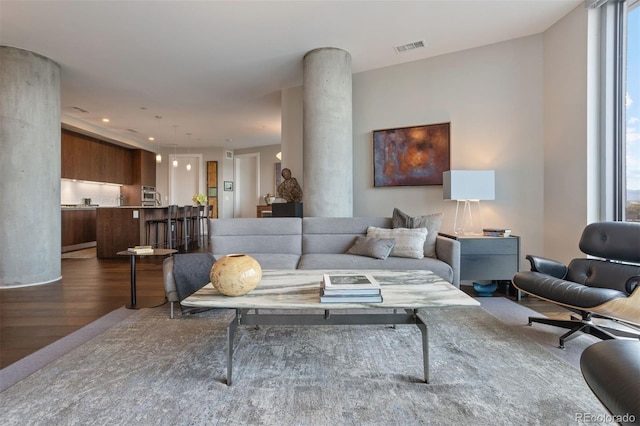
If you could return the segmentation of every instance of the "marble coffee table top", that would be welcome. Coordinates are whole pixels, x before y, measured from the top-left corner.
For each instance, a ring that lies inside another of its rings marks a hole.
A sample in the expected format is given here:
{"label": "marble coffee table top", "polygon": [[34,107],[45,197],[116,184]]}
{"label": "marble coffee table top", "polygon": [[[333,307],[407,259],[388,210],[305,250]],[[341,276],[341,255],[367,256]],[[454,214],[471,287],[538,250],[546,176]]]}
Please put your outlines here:
{"label": "marble coffee table top", "polygon": [[[431,307],[460,305],[469,306],[480,306],[478,302],[451,284],[429,271],[419,270],[402,271],[374,270],[263,270],[262,280],[255,289],[242,296],[233,297],[222,295],[210,283],[182,301],[181,305],[193,307],[237,308],[260,309],[321,309],[330,310],[364,308],[403,308],[414,309]],[[319,295],[321,278],[325,274],[370,274],[380,283],[383,303],[320,303]]]}

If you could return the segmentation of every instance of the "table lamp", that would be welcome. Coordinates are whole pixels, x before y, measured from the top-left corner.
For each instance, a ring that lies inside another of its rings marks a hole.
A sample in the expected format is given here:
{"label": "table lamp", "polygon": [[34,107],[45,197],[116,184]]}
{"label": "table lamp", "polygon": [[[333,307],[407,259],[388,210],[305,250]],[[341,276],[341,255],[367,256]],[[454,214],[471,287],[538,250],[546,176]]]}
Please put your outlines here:
{"label": "table lamp", "polygon": [[[482,227],[480,209],[480,200],[495,200],[495,170],[451,170],[443,173],[443,184],[444,200],[457,200],[454,228],[455,235],[482,235]],[[460,207],[462,203],[462,210]]]}

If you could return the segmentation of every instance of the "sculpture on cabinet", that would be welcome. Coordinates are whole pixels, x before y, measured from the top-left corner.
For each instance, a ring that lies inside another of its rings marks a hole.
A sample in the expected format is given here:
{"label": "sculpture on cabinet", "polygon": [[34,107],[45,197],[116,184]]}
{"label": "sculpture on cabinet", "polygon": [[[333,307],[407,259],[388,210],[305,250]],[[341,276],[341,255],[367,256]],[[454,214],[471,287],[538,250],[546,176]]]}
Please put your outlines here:
{"label": "sculpture on cabinet", "polygon": [[297,203],[302,201],[302,190],[299,184],[296,179],[291,176],[291,170],[285,167],[282,171],[282,176],[285,180],[278,186],[277,191],[277,197],[284,199],[289,203],[293,202]]}

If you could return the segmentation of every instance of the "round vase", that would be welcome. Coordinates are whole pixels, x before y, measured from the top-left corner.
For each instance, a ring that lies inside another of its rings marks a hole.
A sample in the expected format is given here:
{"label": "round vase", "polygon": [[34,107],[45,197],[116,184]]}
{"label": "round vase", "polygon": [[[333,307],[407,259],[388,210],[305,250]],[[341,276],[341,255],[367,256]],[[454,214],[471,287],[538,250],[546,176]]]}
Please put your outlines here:
{"label": "round vase", "polygon": [[221,293],[228,296],[240,296],[249,292],[255,288],[261,280],[262,270],[258,262],[250,256],[242,254],[228,255],[216,261],[213,266],[210,273],[210,280],[215,289]]}

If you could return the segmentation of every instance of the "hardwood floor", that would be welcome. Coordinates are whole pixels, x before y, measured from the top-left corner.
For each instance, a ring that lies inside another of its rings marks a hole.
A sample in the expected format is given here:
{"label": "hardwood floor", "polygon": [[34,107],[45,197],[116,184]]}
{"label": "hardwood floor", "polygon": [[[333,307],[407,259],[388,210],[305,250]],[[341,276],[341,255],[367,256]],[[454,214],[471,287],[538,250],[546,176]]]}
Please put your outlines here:
{"label": "hardwood floor", "polygon": [[[99,259],[95,257],[87,258],[80,253],[62,258],[62,280],[52,284],[14,289],[0,289],[0,368],[3,368],[88,324],[106,314],[125,305],[130,299],[130,278],[129,259],[125,257],[121,259]],[[162,298],[164,294],[162,279],[162,257],[144,257],[137,262],[137,296],[142,297],[148,296]],[[547,316],[568,318],[569,314],[566,310],[532,297],[522,298],[520,303]],[[473,287],[463,285],[462,290],[474,296]],[[504,297],[503,293],[495,293],[493,297]]]}

